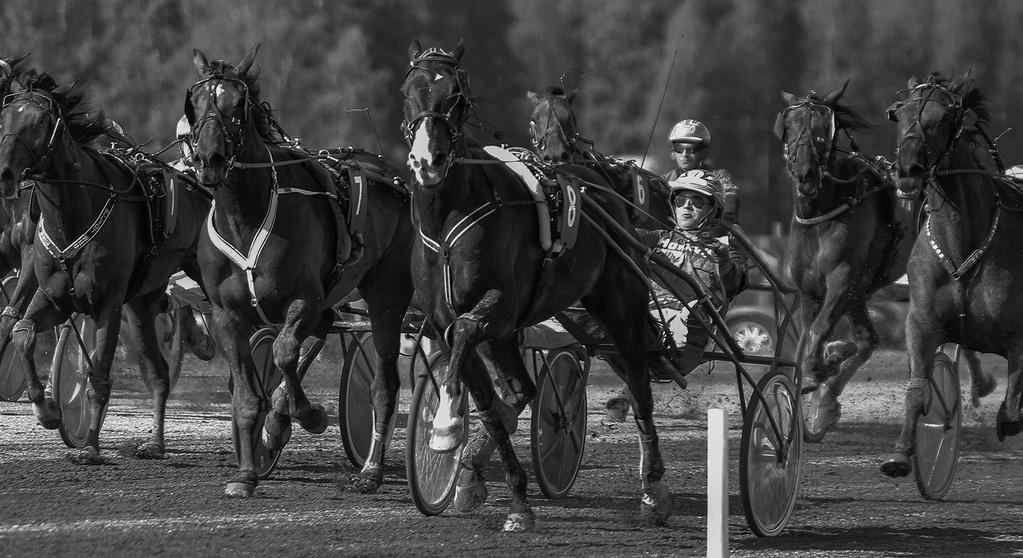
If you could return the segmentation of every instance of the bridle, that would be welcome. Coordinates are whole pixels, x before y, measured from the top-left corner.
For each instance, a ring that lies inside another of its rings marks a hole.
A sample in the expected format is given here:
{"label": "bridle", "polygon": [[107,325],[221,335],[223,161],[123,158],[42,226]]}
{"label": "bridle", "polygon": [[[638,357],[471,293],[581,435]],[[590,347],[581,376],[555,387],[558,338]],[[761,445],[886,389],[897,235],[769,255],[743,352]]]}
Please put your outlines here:
{"label": "bridle", "polygon": [[[809,99],[800,103],[787,107],[780,113],[779,118],[782,123],[786,122],[793,111],[804,109],[814,113],[822,114],[828,122],[827,138],[814,133],[813,118],[807,118],[806,123],[800,130],[798,135],[791,142],[787,141],[783,134],[786,168],[790,175],[795,176],[794,168],[796,164],[796,147],[804,141],[809,141],[812,147],[813,161],[818,170],[815,193],[823,187],[823,180],[836,150],[835,146],[838,132],[834,108],[826,104]],[[819,147],[823,145],[823,154]]]}
{"label": "bridle", "polygon": [[[198,153],[198,144],[201,133],[206,124],[212,122],[220,127],[224,143],[231,148],[231,154],[227,164],[227,173],[236,166],[236,158],[244,149],[244,130],[250,119],[251,107],[252,102],[246,82],[240,79],[219,74],[199,80],[188,89],[186,100],[186,115],[189,116],[193,131],[190,142],[193,153]],[[228,82],[233,83],[240,87],[244,105],[241,118],[236,115],[226,115],[220,109],[217,103],[218,87],[210,87],[210,101],[204,113],[197,120],[192,114],[194,107],[192,99],[201,92],[203,86],[216,82]],[[200,173],[206,164],[200,159],[196,157],[193,164]],[[235,134],[231,134],[225,121],[229,121],[237,130]]]}
{"label": "bridle", "polygon": [[[900,91],[896,101],[886,111],[889,120],[897,121],[897,111],[911,104],[916,104],[918,108],[915,119],[906,131],[898,144],[896,152],[898,156],[909,141],[917,141],[923,148],[923,163],[927,169],[925,183],[930,184],[940,171],[942,165],[949,161],[964,130],[963,122],[966,112],[963,108],[963,98],[944,85],[929,78],[928,81],[910,89]],[[954,132],[949,135],[944,148],[940,152],[932,147],[929,136],[923,129],[920,121],[927,103],[939,103],[946,108],[946,114],[951,115]],[[947,100],[933,98],[936,92],[943,94]]]}
{"label": "bridle", "polygon": [[[530,120],[530,130],[531,142],[536,153],[541,153],[546,149],[548,140],[552,135],[559,139],[574,152],[582,152],[577,143],[586,141],[578,132],[574,114],[569,100],[559,95],[548,95],[539,102],[548,104],[547,120],[544,124],[542,133],[537,131],[539,128],[534,120]],[[566,130],[562,120],[558,118],[553,105],[556,101],[562,103],[565,110],[568,115],[567,124],[572,131],[570,135]]]}
{"label": "bridle", "polygon": [[[410,66],[406,73],[405,81],[408,81],[410,75],[417,71],[435,73],[439,79],[430,81],[431,85],[442,77],[454,77],[456,88],[446,99],[451,104],[444,112],[433,110],[423,110],[413,115],[406,115],[401,124],[401,129],[407,143],[411,148],[414,138],[414,132],[425,119],[432,118],[444,125],[451,136],[451,140],[444,175],[449,170],[454,158],[450,156],[463,137],[462,127],[472,105],[469,89],[468,74],[459,67],[459,59],[453,55],[438,48],[429,48],[410,61]],[[449,76],[443,76],[435,71],[435,67],[426,67],[424,64],[429,62],[451,66],[455,72]],[[406,107],[413,98],[405,96]],[[464,106],[464,110],[459,114],[455,111]],[[426,89],[432,91],[432,85]]]}
{"label": "bridle", "polygon": [[18,133],[5,133],[0,140],[1,146],[11,138],[20,143],[33,158],[32,164],[24,169],[20,178],[25,180],[34,175],[43,173],[47,168],[55,153],[58,141],[67,135],[67,126],[59,105],[50,97],[34,90],[30,90],[19,93],[6,95],[3,99],[2,110],[6,110],[15,103],[32,103],[42,111],[50,115],[53,122],[47,143],[40,154]]}

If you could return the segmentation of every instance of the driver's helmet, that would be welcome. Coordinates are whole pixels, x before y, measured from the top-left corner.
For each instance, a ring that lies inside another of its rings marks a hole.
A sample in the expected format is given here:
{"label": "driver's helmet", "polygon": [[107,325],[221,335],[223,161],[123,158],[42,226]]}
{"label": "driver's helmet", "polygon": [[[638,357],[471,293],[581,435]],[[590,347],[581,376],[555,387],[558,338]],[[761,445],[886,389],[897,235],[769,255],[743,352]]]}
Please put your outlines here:
{"label": "driver's helmet", "polygon": [[711,173],[702,169],[694,169],[682,173],[679,177],[669,183],[670,192],[669,200],[674,201],[675,196],[686,191],[696,192],[709,197],[715,206],[712,214],[719,214],[724,208],[724,191],[719,179]]}
{"label": "driver's helmet", "polygon": [[704,124],[697,120],[691,119],[685,119],[675,124],[672,128],[669,134],[669,143],[681,142],[700,143],[704,146],[709,146],[711,141],[711,136],[709,130]]}

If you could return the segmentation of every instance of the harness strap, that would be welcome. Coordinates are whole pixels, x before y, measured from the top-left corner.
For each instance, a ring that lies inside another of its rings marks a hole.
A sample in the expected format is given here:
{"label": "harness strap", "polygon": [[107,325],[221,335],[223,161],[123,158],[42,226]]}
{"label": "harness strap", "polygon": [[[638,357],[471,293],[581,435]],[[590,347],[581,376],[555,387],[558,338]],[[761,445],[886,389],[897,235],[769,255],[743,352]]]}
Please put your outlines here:
{"label": "harness strap", "polygon": [[811,218],[804,218],[800,217],[794,213],[794,220],[801,225],[815,225],[832,219],[864,201],[868,197],[873,194],[889,187],[888,185],[874,187],[865,192],[860,196],[854,198],[844,203],[825,214]]}
{"label": "harness strap", "polygon": [[38,225],[38,236],[43,246],[47,251],[58,263],[61,268],[69,277],[69,294],[75,297],[74,281],[66,260],[75,258],[86,245],[97,235],[109,218],[116,200],[115,196],[110,196],[104,204],[99,214],[91,225],[74,241],[64,249],[59,248],[46,231],[43,216],[40,217]]}
{"label": "harness strap", "polygon": [[453,291],[450,264],[450,252],[462,236],[498,209],[501,203],[493,201],[489,201],[464,217],[451,228],[441,241],[437,241],[431,238],[419,226],[419,235],[423,245],[443,258],[444,288],[446,302],[453,312]]}

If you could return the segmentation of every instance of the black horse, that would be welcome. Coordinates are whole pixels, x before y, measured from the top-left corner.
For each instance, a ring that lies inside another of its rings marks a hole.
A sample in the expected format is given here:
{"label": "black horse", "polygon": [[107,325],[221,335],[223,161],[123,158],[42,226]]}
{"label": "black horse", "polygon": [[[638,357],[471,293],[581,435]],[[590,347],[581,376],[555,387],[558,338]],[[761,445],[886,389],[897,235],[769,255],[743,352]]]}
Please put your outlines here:
{"label": "black horse", "polygon": [[907,348],[910,364],[910,378],[906,393],[906,416],[895,450],[880,467],[889,476],[905,476],[913,469],[909,458],[914,452],[914,432],[928,397],[933,370],[933,356],[941,343],[954,342],[974,351],[999,354],[1008,360],[1008,380],[1005,397],[997,416],[997,436],[1016,435],[1022,430],[1020,374],[1023,351],[1023,313],[1015,296],[1014,286],[1023,280],[1023,268],[1015,267],[1023,258],[1023,193],[1018,184],[1002,174],[1003,165],[987,130],[989,115],[984,96],[968,75],[955,80],[933,74],[921,83],[912,78],[888,113],[898,126],[898,148],[894,167],[899,196],[909,199],[925,194],[926,222],[914,245],[908,267],[910,283],[910,306],[906,321]]}
{"label": "black horse", "polygon": [[[585,167],[570,165],[557,166],[557,179],[568,182],[582,180],[600,186],[588,188],[581,202],[585,210],[574,247],[556,256],[541,246],[535,203],[517,176],[462,133],[473,108],[468,76],[459,64],[465,48],[460,44],[450,52],[437,48],[422,49],[417,40],[409,48],[410,65],[401,91],[404,97],[404,127],[410,148],[408,162],[415,176],[413,211],[420,238],[413,252],[413,273],[418,297],[429,320],[442,332],[450,347],[450,365],[438,380],[443,387],[430,445],[436,451],[455,450],[465,417],[458,415],[464,384],[472,394],[490,439],[469,445],[462,463],[467,468],[459,481],[461,493],[471,492],[473,505],[486,498],[477,458],[491,441],[496,444],[505,463],[512,500],[505,530],[516,531],[532,528],[535,519],[526,499],[527,475],[517,460],[510,439],[518,416],[536,390],[519,354],[516,330],[543,320],[578,300],[606,327],[627,364],[625,380],[636,399],[636,419],[641,442],[642,511],[656,521],[670,515],[671,497],[661,480],[665,472],[652,415],[653,402],[648,381],[644,344],[647,286],[630,258],[638,261],[643,256],[634,249],[618,250],[590,215],[605,212],[618,224],[630,227],[625,204],[609,190],[603,178]],[[503,387],[507,403],[496,395],[491,376]]]}

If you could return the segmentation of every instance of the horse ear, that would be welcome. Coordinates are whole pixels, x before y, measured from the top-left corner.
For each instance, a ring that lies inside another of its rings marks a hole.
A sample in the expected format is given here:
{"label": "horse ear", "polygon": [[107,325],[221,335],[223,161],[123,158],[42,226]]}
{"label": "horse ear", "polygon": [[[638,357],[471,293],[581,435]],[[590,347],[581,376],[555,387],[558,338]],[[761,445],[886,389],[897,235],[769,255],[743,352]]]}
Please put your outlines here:
{"label": "horse ear", "polygon": [[408,55],[410,60],[415,59],[421,53],[422,49],[420,42],[416,39],[414,37],[408,49]]}
{"label": "horse ear", "polygon": [[203,53],[197,49],[193,49],[193,64],[196,69],[201,76],[205,76],[208,69],[209,65],[208,61],[204,53]]}
{"label": "horse ear", "polygon": [[452,51],[452,55],[455,59],[455,60],[460,62],[461,58],[463,55],[465,50],[465,46],[463,41],[461,38],[458,43]]}
{"label": "horse ear", "polygon": [[784,123],[784,118],[782,113],[778,113],[775,120],[773,128],[774,133],[780,140],[784,141],[785,139],[784,134],[785,130]]}
{"label": "horse ear", "polygon": [[188,121],[190,126],[194,127],[195,122],[194,113],[194,107],[192,101],[192,92],[190,89],[186,91],[186,95],[184,104],[183,113]]}
{"label": "horse ear", "polygon": [[850,80],[846,80],[842,86],[838,89],[832,92],[825,96],[824,102],[831,105],[835,104],[844,94],[846,90]]}
{"label": "horse ear", "polygon": [[907,83],[907,89],[914,89],[919,83],[918,79],[914,76],[912,77],[911,77]]}
{"label": "horse ear", "polygon": [[791,106],[799,104],[799,97],[791,93],[783,91],[782,94],[782,98],[788,106]]}
{"label": "horse ear", "polygon": [[260,44],[257,43],[238,64],[236,68],[238,75],[246,75],[254,61],[260,47]]}
{"label": "horse ear", "polygon": [[533,106],[536,106],[542,100],[538,93],[532,90],[527,90],[527,97]]}

